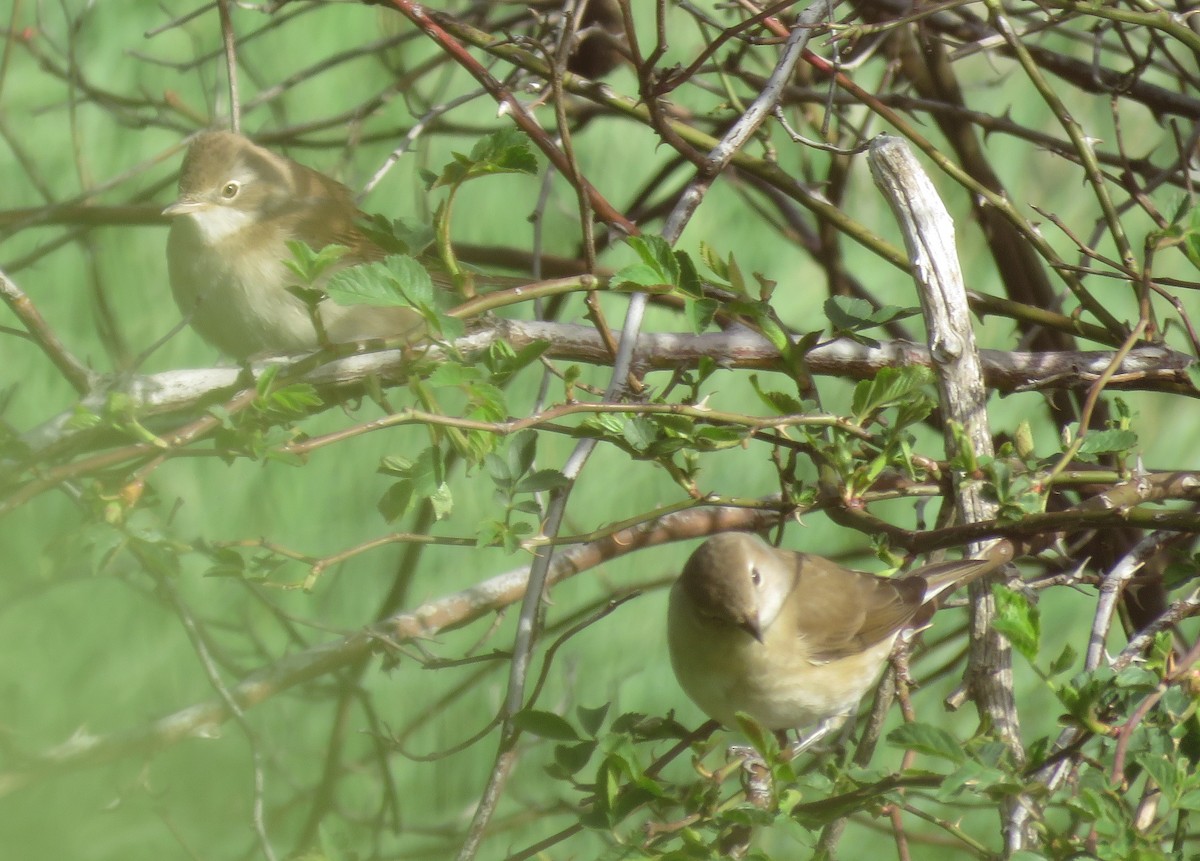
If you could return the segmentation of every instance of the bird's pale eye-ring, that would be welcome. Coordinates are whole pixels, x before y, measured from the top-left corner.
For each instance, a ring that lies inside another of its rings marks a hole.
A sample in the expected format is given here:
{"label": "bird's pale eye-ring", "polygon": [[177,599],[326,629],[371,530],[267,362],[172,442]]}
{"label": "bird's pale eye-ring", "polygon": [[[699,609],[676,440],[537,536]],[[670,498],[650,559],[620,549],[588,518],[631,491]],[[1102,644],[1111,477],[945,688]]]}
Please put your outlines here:
{"label": "bird's pale eye-ring", "polygon": [[222,188],[221,193],[222,197],[227,200],[231,200],[237,196],[240,190],[240,184],[236,181],[230,181]]}

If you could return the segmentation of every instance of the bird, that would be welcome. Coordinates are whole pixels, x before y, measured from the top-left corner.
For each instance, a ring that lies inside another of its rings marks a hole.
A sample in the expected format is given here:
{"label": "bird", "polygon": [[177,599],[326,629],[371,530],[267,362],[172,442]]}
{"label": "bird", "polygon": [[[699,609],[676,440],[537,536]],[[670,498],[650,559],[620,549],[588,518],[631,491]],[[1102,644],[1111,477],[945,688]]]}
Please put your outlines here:
{"label": "bird", "polygon": [[936,608],[932,602],[940,595],[991,572],[1012,559],[1014,550],[1008,541],[996,543],[985,558],[924,565],[904,576],[889,578],[852,570],[818,555],[775,548],[754,533],[728,532],[709,537],[690,557],[670,592],[667,631],[671,664],[682,689],[703,712],[727,727],[737,727],[735,715],[742,711],[769,730],[782,732],[815,726],[792,751],[804,750],[843,725],[878,678],[900,632],[923,626]]}
{"label": "bird", "polygon": [[289,289],[301,280],[284,263],[293,257],[286,242],[298,239],[318,251],[334,243],[349,249],[327,273],[365,262],[381,260],[388,254],[356,224],[362,216],[348,188],[318,171],[273,152],[232,131],[212,130],[198,133],[190,143],[180,173],[177,199],[162,211],[171,221],[167,247],[169,282],[175,300],[185,318],[203,338],[232,359],[245,360],[257,356],[309,351],[325,345],[370,338],[419,336],[421,315],[411,307],[342,306],[325,299],[315,309]]}

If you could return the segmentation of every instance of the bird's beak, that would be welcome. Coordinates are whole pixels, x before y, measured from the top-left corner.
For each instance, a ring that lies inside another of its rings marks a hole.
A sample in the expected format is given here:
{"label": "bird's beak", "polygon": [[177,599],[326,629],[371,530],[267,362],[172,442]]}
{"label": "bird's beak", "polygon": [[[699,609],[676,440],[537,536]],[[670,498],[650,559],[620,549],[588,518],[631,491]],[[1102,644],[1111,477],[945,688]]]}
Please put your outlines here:
{"label": "bird's beak", "polygon": [[756,620],[748,619],[739,624],[738,627],[746,632],[761,644],[764,642],[764,633],[758,625]]}
{"label": "bird's beak", "polygon": [[206,204],[202,201],[194,199],[185,198],[181,198],[168,206],[162,211],[162,215],[169,217],[174,217],[186,215],[193,213],[205,208]]}

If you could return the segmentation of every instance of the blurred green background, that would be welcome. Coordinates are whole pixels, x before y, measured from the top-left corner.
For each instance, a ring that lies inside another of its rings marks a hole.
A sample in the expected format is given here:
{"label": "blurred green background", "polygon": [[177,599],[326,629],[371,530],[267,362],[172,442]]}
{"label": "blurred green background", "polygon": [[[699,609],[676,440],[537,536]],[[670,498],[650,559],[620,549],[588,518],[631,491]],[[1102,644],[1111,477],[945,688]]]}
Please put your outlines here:
{"label": "blurred green background", "polygon": [[[0,579],[0,772],[71,738],[124,731],[214,695],[176,612],[120,547],[121,538],[65,491],[44,494],[0,521],[5,576]],[[2,208],[38,207],[125,176],[86,200],[93,203],[170,202],[183,137],[224,89],[216,61],[194,69],[174,66],[220,46],[215,10],[156,36],[147,33],[191,8],[177,3],[94,4],[70,1],[53,6],[18,5],[13,29],[28,46],[11,45],[0,105]],[[245,734],[230,722],[217,738],[197,738],[41,781],[0,798],[0,855],[25,859],[255,858],[250,822],[252,770]],[[494,736],[446,759],[419,763],[393,753],[391,773],[401,818],[381,846],[363,845],[383,790],[369,763],[379,737],[415,726],[405,749],[426,754],[456,744],[487,723],[502,700],[508,665],[504,660],[433,671],[403,658],[392,668],[375,661],[360,683],[370,694],[374,722],[352,709],[346,760],[363,762],[362,773],[339,783],[338,816],[321,837],[351,857],[441,858],[470,818],[494,756]],[[381,457],[426,446],[424,430],[400,427],[319,451],[303,467],[180,457],[158,469],[128,529],[189,544],[261,538],[315,557],[391,532],[375,507],[391,481],[375,472]],[[26,291],[67,346],[99,373],[112,373],[178,322],[166,282],[164,227],[102,226],[23,267],[9,268],[63,235],[62,226],[33,227],[10,234],[0,246],[0,266]],[[328,571],[309,594],[292,588],[306,576],[301,564],[285,565],[264,585],[205,576],[207,559],[185,552],[174,584],[226,652],[220,657],[228,682],[308,643],[324,642],[369,622],[393,581],[401,550],[388,546]],[[703,719],[671,678],[662,626],[666,593],[651,590],[570,641],[557,658],[540,706],[569,714],[578,705],[663,715],[672,709],[689,726]],[[267,823],[283,858],[308,814],[305,797],[318,781],[334,717],[329,680],[322,679],[248,711],[267,769]],[[702,241],[779,283],[775,303],[784,321],[804,330],[822,317],[823,275],[807,254],[765,229],[733,182],[718,181],[678,245],[694,254]],[[408,27],[375,8],[321,3],[278,12],[289,20],[241,48],[243,98],[251,98],[325,56]],[[601,445],[574,493],[564,532],[586,532],[685,497],[663,470]],[[499,857],[574,821],[575,796],[544,776],[550,746],[529,739],[483,857]],[[387,93],[396,75],[369,57],[323,73],[242,119],[248,135],[337,114],[371,93]],[[618,208],[669,156],[649,131],[622,120],[600,119],[575,141],[582,170]],[[288,153],[360,189],[413,119],[404,96],[388,92],[386,106],[369,118],[309,136],[328,145]],[[529,248],[540,182],[532,177],[501,177],[470,185],[457,207],[456,241]],[[22,432],[72,407],[75,395],[33,344],[4,332],[0,337],[0,381],[6,423]],[[1015,196],[1087,227],[1094,201],[1062,180],[1061,161],[997,136],[986,143]],[[584,573],[554,591],[549,625],[603,600],[618,586],[669,580],[694,545],[640,551]],[[466,132],[425,138],[364,202],[367,210],[426,220],[434,206],[418,176],[474,142]],[[497,550],[428,548],[403,601],[411,607],[529,562]],[[766,445],[704,456],[700,491],[759,497],[777,489]],[[1131,394],[1143,450],[1157,463],[1195,469],[1191,427],[1160,419],[1163,397]],[[454,513],[431,529],[438,536],[469,536],[497,508],[486,476],[458,471],[453,475]],[[789,529],[785,544],[873,567],[864,538],[814,516]],[[979,56],[968,61],[993,108],[1035,125],[1050,116],[1020,85]],[[936,176],[958,221],[968,285],[987,291],[995,281],[962,192]],[[1087,595],[1066,591],[1045,596],[1042,615],[1055,620],[1045,653],[1084,636],[1092,608]],[[1058,450],[1039,394],[992,399],[992,427],[1009,431],[1029,417],[1040,452]],[[847,264],[885,302],[916,304],[907,277],[847,242]],[[490,633],[490,619],[422,645],[431,654],[453,659],[482,637],[482,653],[510,646],[515,609]],[[574,197],[559,177],[545,215],[545,250],[570,255],[579,235]],[[1029,738],[1055,733],[1055,700],[1018,660],[1022,713]],[[898,233],[861,160],[855,164],[851,214],[895,243]],[[212,365],[217,355],[188,329],[151,355],[140,372]],[[762,413],[742,373],[720,372],[707,384],[715,408]],[[843,841],[844,857],[863,857],[892,845],[888,833],[862,822]],[[369,402],[349,414],[335,409],[302,423],[314,435],[378,414]],[[795,825],[773,830],[763,849],[787,857],[813,838]],[[501,126],[491,101],[480,99],[452,117],[481,130]],[[538,465],[558,469],[574,443],[546,433],[539,442]],[[508,393],[512,412],[528,410],[539,382],[536,370],[519,377]],[[977,330],[983,346],[1011,349],[1012,324],[989,318]],[[680,28],[663,63],[686,62],[702,45],[696,32]],[[939,701],[955,682],[945,679],[918,692],[918,708],[941,722]],[[394,65],[412,69],[433,50],[417,38],[395,49]],[[135,93],[160,102],[168,95],[188,110],[127,108],[114,96]],[[600,857],[602,842],[586,836],[546,857]],[[777,136],[778,159],[799,174],[811,154]],[[827,410],[848,405],[851,385],[819,380]],[[647,331],[683,331],[687,323],[666,311],[652,310]],[[986,839],[995,833],[994,813],[975,811],[963,826]],[[1125,132],[1151,148],[1163,130],[1133,121]],[[111,306],[119,337],[98,336],[100,303]],[[267,24],[266,16],[235,8],[239,33]],[[82,76],[70,87],[46,67],[68,65],[67,51]],[[469,689],[429,715],[429,705],[476,675]],[[633,75],[622,68],[609,81],[619,92],[635,93]],[[447,72],[445,98],[470,87],[461,72]],[[945,723],[968,735],[976,723],[970,709]],[[1110,305],[1120,318],[1134,312],[1114,285]],[[943,614],[930,639],[962,622],[957,611]],[[1099,107],[1080,117],[1110,131],[1109,116]],[[622,317],[623,299],[610,297],[605,304],[614,326]],[[584,379],[602,386],[608,377],[604,368],[585,370]],[[631,259],[620,247],[604,255],[608,267]],[[912,504],[892,506],[898,518],[912,518]],[[899,752],[882,748],[875,761],[899,760]],[[1069,258],[1070,242],[1046,230]],[[583,319],[579,303],[560,319]],[[941,452],[931,435],[924,450]]]}

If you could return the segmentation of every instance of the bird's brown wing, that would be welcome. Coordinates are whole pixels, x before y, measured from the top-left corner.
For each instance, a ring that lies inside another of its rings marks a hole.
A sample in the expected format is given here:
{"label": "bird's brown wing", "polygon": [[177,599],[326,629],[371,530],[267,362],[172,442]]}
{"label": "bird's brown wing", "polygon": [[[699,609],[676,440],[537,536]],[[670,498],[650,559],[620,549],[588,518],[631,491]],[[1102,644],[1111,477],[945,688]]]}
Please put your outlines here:
{"label": "bird's brown wing", "polygon": [[356,223],[358,218],[364,217],[358,209],[348,188],[304,165],[290,161],[292,177],[298,200],[305,205],[294,207],[295,220],[292,226],[293,235],[318,251],[329,244],[345,245],[349,250],[340,262],[339,267],[384,259],[386,251],[373,242]]}
{"label": "bird's brown wing", "polygon": [[856,654],[896,633],[912,619],[921,606],[925,595],[925,581],[918,578],[883,578],[845,568],[820,557],[796,553],[797,575],[796,588],[805,598],[789,602],[794,614],[793,622],[798,635],[804,637],[814,660],[830,661]]}
{"label": "bird's brown wing", "polygon": [[1000,542],[990,547],[985,558],[960,560],[936,563],[916,568],[906,574],[904,578],[919,578],[927,582],[927,594],[934,596],[957,589],[1000,567],[1004,564],[1012,560],[1014,550],[1009,542]]}

